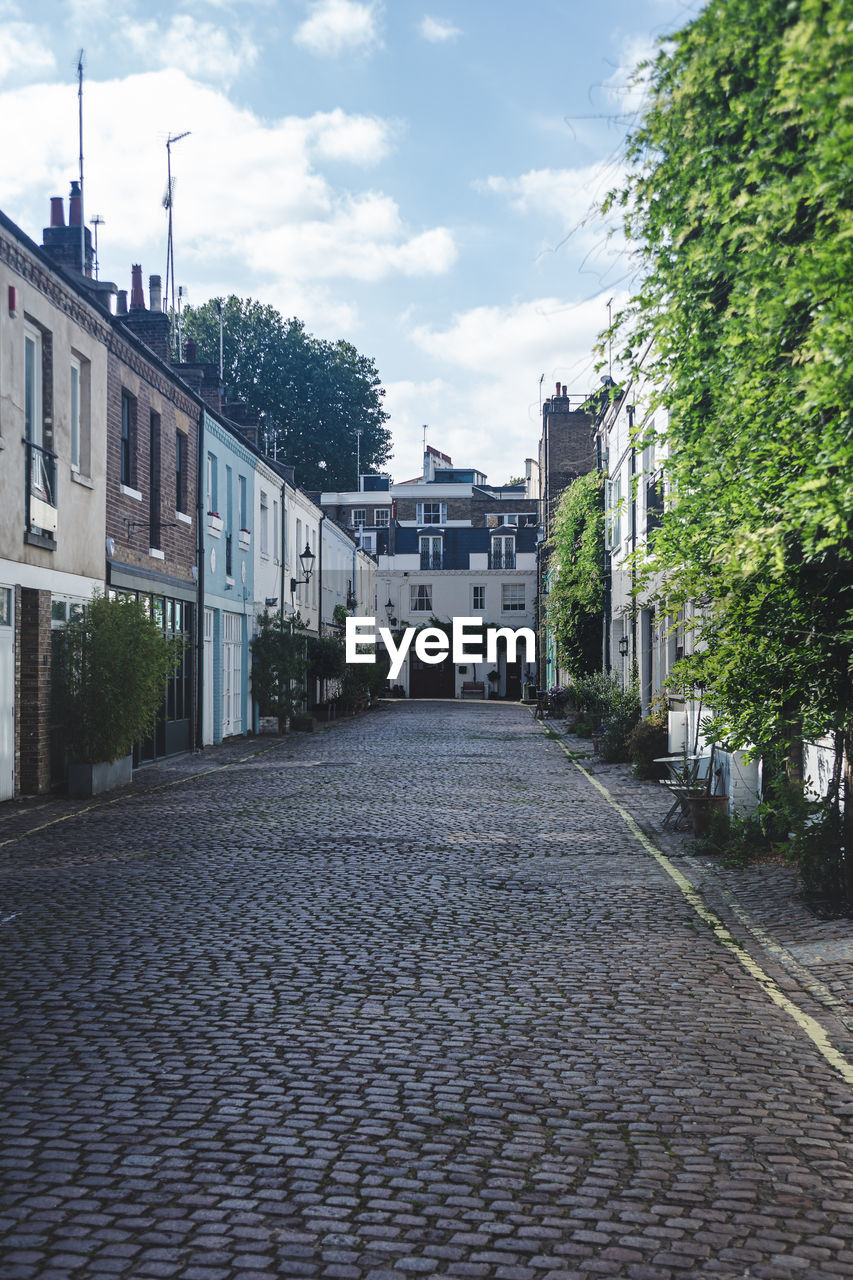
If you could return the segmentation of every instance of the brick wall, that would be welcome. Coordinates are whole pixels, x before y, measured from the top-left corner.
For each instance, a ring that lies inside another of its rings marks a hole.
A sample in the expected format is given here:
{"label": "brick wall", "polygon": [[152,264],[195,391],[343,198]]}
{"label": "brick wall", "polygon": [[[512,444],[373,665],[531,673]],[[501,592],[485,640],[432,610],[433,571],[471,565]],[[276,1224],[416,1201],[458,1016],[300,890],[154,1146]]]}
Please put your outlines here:
{"label": "brick wall", "polygon": [[16,588],[15,612],[16,644],[16,723],[15,745],[17,789],[20,794],[44,794],[50,787],[49,717],[50,713],[51,654],[51,592],[25,588]]}
{"label": "brick wall", "polygon": [[[110,352],[108,366],[107,417],[107,535],[116,541],[115,558],[123,563],[189,581],[196,558],[196,514],[198,409],[179,386],[173,386],[157,368],[147,369],[144,359],[123,360],[118,352]],[[141,495],[140,500],[121,492],[122,391],[134,396],[136,412],[135,453],[135,488]],[[150,423],[152,411],[160,417],[160,546],[164,558],[150,556],[150,500],[151,484]],[[176,434],[179,429],[187,436],[187,514],[193,519],[190,525],[176,518]]]}

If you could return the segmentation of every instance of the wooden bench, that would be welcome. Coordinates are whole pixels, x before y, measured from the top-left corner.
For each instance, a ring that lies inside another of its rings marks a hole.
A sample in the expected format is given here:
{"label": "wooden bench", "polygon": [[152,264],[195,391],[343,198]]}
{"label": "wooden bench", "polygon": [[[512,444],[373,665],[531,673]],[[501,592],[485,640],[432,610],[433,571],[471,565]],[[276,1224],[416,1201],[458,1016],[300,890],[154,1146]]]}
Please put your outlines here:
{"label": "wooden bench", "polygon": [[480,681],[467,680],[462,682],[461,695],[463,699],[469,697],[478,698],[485,698],[485,687],[484,683]]}

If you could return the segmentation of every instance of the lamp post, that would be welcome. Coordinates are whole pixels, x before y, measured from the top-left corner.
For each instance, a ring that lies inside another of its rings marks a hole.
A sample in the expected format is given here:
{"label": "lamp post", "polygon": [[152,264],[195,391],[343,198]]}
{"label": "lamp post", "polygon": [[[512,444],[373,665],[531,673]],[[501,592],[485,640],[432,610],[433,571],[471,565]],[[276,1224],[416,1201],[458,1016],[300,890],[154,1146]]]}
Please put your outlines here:
{"label": "lamp post", "polygon": [[389,598],[384,607],[385,607],[386,617],[390,628],[396,627],[397,620],[395,616],[393,616],[394,607],[393,602],[390,597]]}
{"label": "lamp post", "polygon": [[299,579],[291,578],[290,583],[290,587],[291,595],[294,595],[296,590],[299,585],[306,585],[309,583],[313,570],[316,557],[312,551],[307,541],[305,550],[299,557],[304,577]]}

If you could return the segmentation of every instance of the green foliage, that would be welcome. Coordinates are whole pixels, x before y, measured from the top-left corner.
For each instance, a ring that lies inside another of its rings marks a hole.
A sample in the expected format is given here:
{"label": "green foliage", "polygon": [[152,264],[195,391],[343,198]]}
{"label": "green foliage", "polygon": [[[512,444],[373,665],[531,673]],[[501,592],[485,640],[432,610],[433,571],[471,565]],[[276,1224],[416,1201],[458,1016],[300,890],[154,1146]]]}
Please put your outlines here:
{"label": "green foliage", "polygon": [[251,641],[252,659],[252,687],[254,696],[258,701],[261,715],[283,718],[294,715],[304,703],[304,683],[307,666],[306,643],[303,623],[278,612],[272,614],[265,612],[258,617],[258,632]]}
{"label": "green foliage", "polygon": [[575,480],[563,493],[555,515],[553,536],[550,545],[550,567],[547,602],[547,622],[554,634],[559,665],[574,677],[594,672],[600,664],[602,635],[604,543],[604,514],[603,477],[598,473],[592,472]]}
{"label": "green foliage", "polygon": [[150,735],[163,701],[167,679],[173,675],[180,656],[179,641],[166,638],[143,604],[130,596],[107,597],[95,595],[81,614],[71,619],[64,631],[63,660],[65,685],[63,697],[69,747],[73,758],[80,763],[112,762],[128,754],[136,742]]}
{"label": "green foliage", "polygon": [[[392,442],[383,405],[384,393],[374,361],[343,340],[332,342],[312,337],[297,318],[284,319],[273,307],[231,295],[223,303],[223,376],[230,395],[241,398],[262,417],[262,442],[269,451],[275,444],[278,456],[296,467],[299,484],[310,489],[350,489],[356,485],[356,430],[360,429],[360,465],[363,472],[378,470],[387,462]],[[219,314],[215,300],[184,312],[184,335],[196,341],[199,361],[219,362]]]}
{"label": "green foliage", "polygon": [[633,766],[634,776],[640,779],[658,779],[666,777],[666,767],[654,762],[667,754],[668,744],[668,723],[666,715],[660,713],[639,721],[628,734],[626,742],[627,752]]}
{"label": "green foliage", "polygon": [[336,679],[343,675],[346,668],[344,643],[335,635],[312,636],[306,637],[307,648],[308,673],[310,677],[322,680]]}
{"label": "green foliage", "polygon": [[579,717],[576,729],[581,736],[588,736],[582,730],[589,729],[594,734],[600,731],[601,737],[600,755],[606,763],[628,760],[628,738],[640,718],[641,708],[639,693],[634,683],[624,688],[616,677],[600,671],[587,676],[578,677],[570,687],[570,695],[578,709]]}
{"label": "green foliage", "polygon": [[[626,339],[625,357],[632,368],[650,343],[644,370],[670,412],[670,499],[647,569],[663,576],[662,604],[672,612],[687,601],[703,601],[694,636],[701,650],[684,664],[685,677],[705,682],[715,714],[710,731],[732,744],[764,752],[831,731],[853,743],[853,318],[850,287],[853,270],[853,38],[849,0],[710,0],[700,14],[665,44],[651,67],[649,108],[629,147],[630,177],[611,203],[624,204],[626,228],[643,268],[642,284],[618,323]],[[844,787],[836,787],[826,828],[838,830]],[[853,793],[847,796],[847,846],[853,849]]]}

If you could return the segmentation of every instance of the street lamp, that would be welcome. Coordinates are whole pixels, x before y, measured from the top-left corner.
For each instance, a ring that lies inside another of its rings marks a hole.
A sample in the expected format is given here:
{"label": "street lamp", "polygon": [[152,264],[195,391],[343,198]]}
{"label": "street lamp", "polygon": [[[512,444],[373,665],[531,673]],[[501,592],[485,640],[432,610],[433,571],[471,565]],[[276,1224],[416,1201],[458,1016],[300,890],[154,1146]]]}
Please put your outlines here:
{"label": "street lamp", "polygon": [[385,602],[385,616],[388,620],[388,627],[396,627],[397,623],[397,620],[394,616],[394,602],[389,595],[389,597]]}
{"label": "street lamp", "polygon": [[291,578],[290,583],[291,594],[294,594],[299,585],[307,585],[310,580],[313,570],[316,557],[312,552],[307,541],[305,550],[299,557],[303,572],[305,576],[300,579]]}
{"label": "street lamp", "polygon": [[625,657],[629,654],[629,642],[628,637],[623,635],[619,640],[618,647],[620,656]]}

